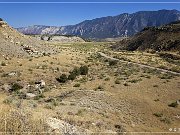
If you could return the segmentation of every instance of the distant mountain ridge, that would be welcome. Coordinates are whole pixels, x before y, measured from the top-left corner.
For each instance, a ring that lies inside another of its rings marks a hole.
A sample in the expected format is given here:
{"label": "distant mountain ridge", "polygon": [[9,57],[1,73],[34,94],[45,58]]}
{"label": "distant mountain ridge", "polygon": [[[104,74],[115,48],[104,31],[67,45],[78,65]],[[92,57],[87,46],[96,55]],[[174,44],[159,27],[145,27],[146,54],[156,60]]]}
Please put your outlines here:
{"label": "distant mountain ridge", "polygon": [[148,26],[160,26],[175,21],[180,20],[180,11],[176,10],[160,10],[156,11],[140,11],[135,13],[129,14],[130,13],[125,13],[115,16],[111,16],[93,19],[94,20],[86,20],[78,24],[74,25],[64,26],[60,27],[52,26],[36,25],[27,27],[17,28],[17,30],[25,34],[56,34],[67,35],[65,34],[80,36],[84,38],[101,38],[99,39],[107,38],[122,37],[127,36],[131,36],[142,30],[144,28]]}

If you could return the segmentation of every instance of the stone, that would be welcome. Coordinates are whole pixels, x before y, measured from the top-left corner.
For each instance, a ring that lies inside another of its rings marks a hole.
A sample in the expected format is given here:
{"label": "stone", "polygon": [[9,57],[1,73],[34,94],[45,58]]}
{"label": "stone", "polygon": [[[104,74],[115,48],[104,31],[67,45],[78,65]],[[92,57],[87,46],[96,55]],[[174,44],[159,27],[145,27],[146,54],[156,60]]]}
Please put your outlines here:
{"label": "stone", "polygon": [[44,80],[40,80],[40,85],[41,87],[45,87],[45,85],[46,85]]}
{"label": "stone", "polygon": [[5,91],[9,91],[11,89],[11,85],[7,84],[5,84],[4,83],[3,88]]}
{"label": "stone", "polygon": [[27,99],[31,99],[35,97],[36,97],[36,95],[32,93],[26,93],[26,97]]}
{"label": "stone", "polygon": [[14,76],[18,73],[14,72],[11,72],[7,75],[10,76]]}
{"label": "stone", "polygon": [[78,130],[75,126],[71,125],[68,123],[64,121],[54,118],[48,118],[47,120],[47,124],[48,124],[50,128],[51,126],[51,129],[61,132],[63,135],[67,134],[72,135],[77,135],[78,131]]}
{"label": "stone", "polygon": [[45,85],[46,85],[44,80],[42,80],[35,82],[36,86],[36,88],[42,87],[41,88],[45,87]]}

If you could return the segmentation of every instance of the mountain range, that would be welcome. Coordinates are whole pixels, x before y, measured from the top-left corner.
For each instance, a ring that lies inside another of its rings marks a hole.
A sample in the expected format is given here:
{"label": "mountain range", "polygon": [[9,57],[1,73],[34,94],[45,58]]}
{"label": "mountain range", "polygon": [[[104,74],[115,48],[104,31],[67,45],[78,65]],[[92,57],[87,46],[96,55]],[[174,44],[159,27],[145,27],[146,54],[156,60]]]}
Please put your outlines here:
{"label": "mountain range", "polygon": [[24,34],[42,35],[44,34],[55,35],[53,34],[64,35],[74,35],[79,36],[84,38],[97,39],[109,38],[122,37],[130,36],[134,35],[140,31],[144,28],[148,26],[160,26],[175,21],[180,20],[180,11],[176,10],[159,10],[157,11],[140,11],[135,13],[129,14],[130,13],[125,13],[115,16],[111,16],[93,19],[94,20],[86,20],[80,23],[75,25],[61,26],[62,27],[51,26],[37,25],[26,27],[17,28],[18,31],[23,33]]}

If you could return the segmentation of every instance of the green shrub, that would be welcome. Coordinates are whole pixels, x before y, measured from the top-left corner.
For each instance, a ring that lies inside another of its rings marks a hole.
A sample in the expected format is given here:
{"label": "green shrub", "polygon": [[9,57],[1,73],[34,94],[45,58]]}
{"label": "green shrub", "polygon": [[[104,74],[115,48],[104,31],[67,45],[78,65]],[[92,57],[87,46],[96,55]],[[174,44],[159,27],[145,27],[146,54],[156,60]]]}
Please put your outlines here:
{"label": "green shrub", "polygon": [[178,66],[174,66],[176,67],[173,67],[170,69],[171,71],[180,73],[180,67]]}
{"label": "green shrub", "polygon": [[112,60],[110,61],[109,62],[109,66],[113,66],[117,64],[118,61],[116,60]]}
{"label": "green shrub", "polygon": [[6,63],[5,62],[1,62],[1,66],[6,66]]}
{"label": "green shrub", "polygon": [[69,72],[70,73],[68,77],[69,80],[74,80],[76,77],[77,76],[81,75],[80,74],[80,69],[78,68],[74,68],[73,71]]}
{"label": "green shrub", "polygon": [[173,75],[169,74],[163,74],[158,77],[161,79],[172,79],[173,77]]}
{"label": "green shrub", "polygon": [[72,72],[74,74],[77,76],[81,74],[79,73],[81,73],[79,68],[74,68]]}
{"label": "green shrub", "polygon": [[74,87],[80,87],[80,84],[78,83],[73,86]]}
{"label": "green shrub", "polygon": [[68,77],[68,80],[75,80],[76,76],[76,74],[72,72],[71,71]]}
{"label": "green shrub", "polygon": [[103,80],[108,81],[111,79],[108,77]]}
{"label": "green shrub", "polygon": [[11,104],[13,99],[14,98],[8,98],[4,100],[3,103],[6,104]]}
{"label": "green shrub", "polygon": [[17,92],[24,87],[17,83],[14,83],[11,88],[12,93],[13,92]]}
{"label": "green shrub", "polygon": [[140,79],[133,79],[128,81],[132,83],[138,83],[136,82],[142,81],[141,77]]}
{"label": "green shrub", "polygon": [[157,117],[162,117],[164,115],[161,113],[154,113],[153,115]]}
{"label": "green shrub", "polygon": [[160,121],[166,123],[166,124],[170,124],[171,123],[170,119],[166,118],[161,118]]}
{"label": "green shrub", "polygon": [[117,78],[115,81],[115,84],[120,84],[120,82]]}
{"label": "green shrub", "polygon": [[42,94],[39,95],[34,97],[34,100],[38,100],[42,98],[44,98],[46,97]]}
{"label": "green shrub", "polygon": [[87,75],[88,73],[88,67],[86,66],[81,66],[79,69],[81,75]]}
{"label": "green shrub", "polygon": [[58,78],[56,78],[57,81],[61,83],[63,83],[67,82],[68,79],[66,75],[64,74],[63,74]]}
{"label": "green shrub", "polygon": [[170,104],[167,106],[177,108],[178,107],[178,103],[176,102],[174,102]]}

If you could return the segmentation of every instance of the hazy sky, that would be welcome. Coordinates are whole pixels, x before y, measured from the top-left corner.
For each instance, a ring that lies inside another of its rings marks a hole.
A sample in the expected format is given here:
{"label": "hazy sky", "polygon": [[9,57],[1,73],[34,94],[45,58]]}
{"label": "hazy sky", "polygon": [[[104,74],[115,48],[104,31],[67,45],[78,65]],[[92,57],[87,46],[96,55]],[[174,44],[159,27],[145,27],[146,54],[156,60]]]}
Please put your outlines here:
{"label": "hazy sky", "polygon": [[[139,4],[133,4],[135,3],[129,4],[115,4],[111,3],[111,4],[100,3],[96,4],[95,3],[91,4],[86,4],[82,3],[78,4],[76,3],[56,4],[48,3],[50,4],[40,3],[39,4],[35,3],[28,4],[22,3],[5,3],[0,3],[0,17],[7,21],[11,26],[15,27],[19,27],[33,25],[41,25],[60,26],[74,24],[76,24],[82,21],[97,18],[97,17],[112,16],[117,15],[123,13],[132,13],[138,11],[150,11],[164,9],[173,9],[180,10],[180,4],[180,0],[173,0],[173,2],[179,2],[175,4],[171,3],[161,4],[154,3],[148,4],[143,3]],[[64,1],[69,2],[98,2],[96,1],[103,2],[110,2],[115,1],[115,2],[119,1],[122,2],[123,0],[67,0],[69,1],[65,0]],[[131,1],[136,2],[134,1],[142,2],[140,1],[149,2],[172,2],[172,0],[125,0],[123,1],[129,2]],[[0,2],[18,2],[24,1],[22,0],[0,0]],[[58,1],[58,0],[27,0],[30,2],[37,1],[41,2],[44,1]],[[60,0],[59,1],[60,2],[64,2]],[[24,0],[25,3],[27,1]]]}

